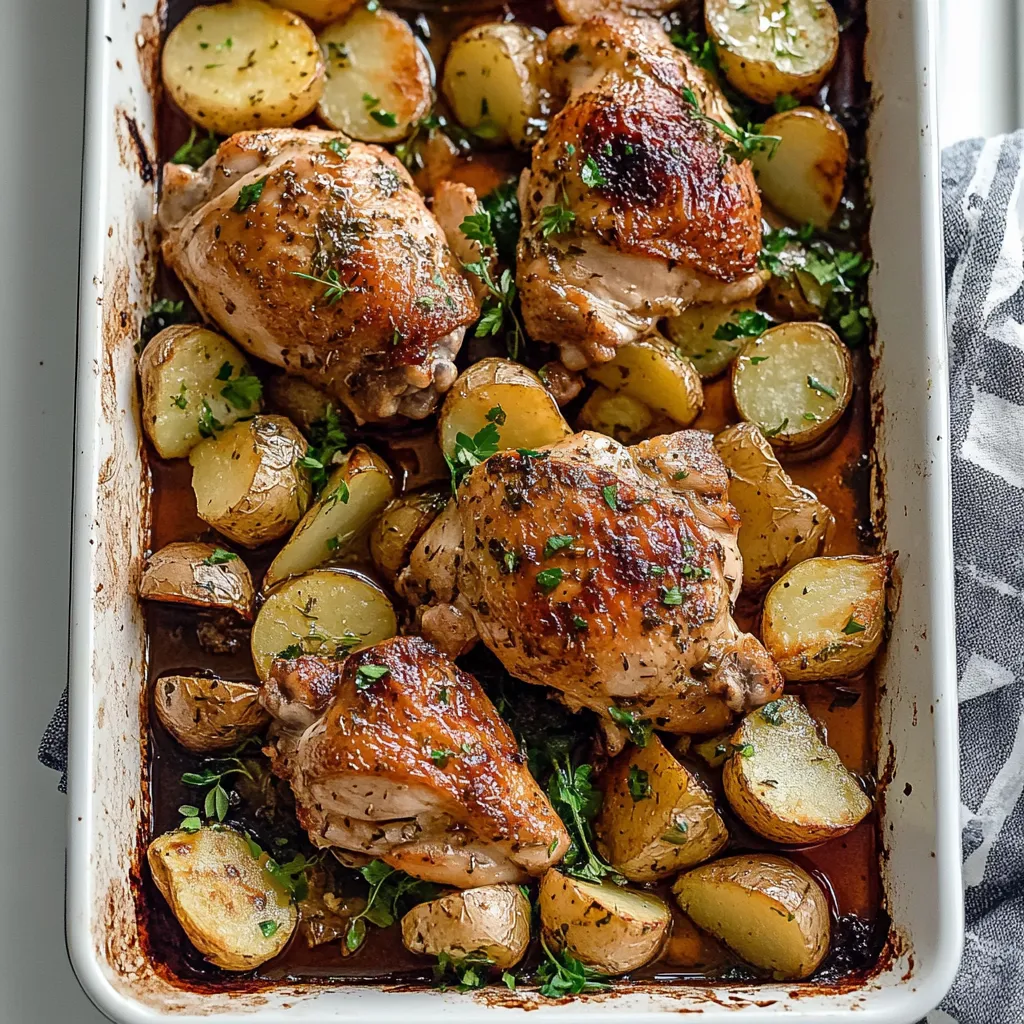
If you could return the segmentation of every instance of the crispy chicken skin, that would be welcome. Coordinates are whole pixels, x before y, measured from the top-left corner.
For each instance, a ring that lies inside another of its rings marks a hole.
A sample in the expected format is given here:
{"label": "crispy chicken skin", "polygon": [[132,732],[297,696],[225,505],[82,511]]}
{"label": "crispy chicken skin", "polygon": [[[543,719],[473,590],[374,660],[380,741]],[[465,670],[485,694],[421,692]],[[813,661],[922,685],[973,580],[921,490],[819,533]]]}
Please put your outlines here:
{"label": "crispy chicken skin", "polygon": [[[362,421],[381,421],[398,414],[414,418],[427,416],[456,377],[455,357],[468,324],[476,319],[479,309],[440,228],[401,163],[382,148],[353,141],[338,132],[280,129],[235,134],[197,171],[181,165],[167,164],[160,210],[165,262],[181,278],[197,308],[251,353],[331,391]],[[327,291],[335,279],[342,289]],[[326,145],[339,142],[337,153]]]}
{"label": "crispy chicken skin", "polygon": [[[287,760],[287,774],[295,794],[299,819],[314,844],[378,857],[418,878],[459,887],[522,881],[540,874],[562,858],[570,842],[564,827],[528,770],[514,737],[476,681],[418,637],[399,637],[360,651],[337,663],[306,656],[291,662],[277,661],[265,689],[265,704],[273,712],[278,695],[287,695],[283,706],[308,699],[312,718]],[[382,665],[388,671],[374,680],[359,669]]]}
{"label": "crispy chicken skin", "polygon": [[[516,274],[526,326],[531,337],[559,345],[563,363],[572,370],[613,358],[616,347],[653,330],[656,320],[696,302],[735,302],[757,292],[763,283],[756,264],[761,244],[760,200],[749,163],[738,163],[726,152],[724,135],[697,115],[683,93],[690,88],[705,112],[726,124],[732,123],[718,88],[675,47],[654,20],[608,15],[554,31],[548,41],[554,92],[565,103],[533,150],[531,167],[521,177],[519,196],[523,215]],[[571,211],[574,220],[562,230],[543,234],[556,206]]]}

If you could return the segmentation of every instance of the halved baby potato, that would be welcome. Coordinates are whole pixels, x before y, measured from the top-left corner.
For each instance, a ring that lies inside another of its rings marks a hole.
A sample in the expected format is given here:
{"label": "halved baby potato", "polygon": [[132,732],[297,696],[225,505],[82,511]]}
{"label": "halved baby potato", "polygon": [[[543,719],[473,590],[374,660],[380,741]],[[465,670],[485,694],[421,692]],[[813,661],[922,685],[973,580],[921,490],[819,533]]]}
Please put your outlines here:
{"label": "halved baby potato", "polygon": [[458,961],[472,954],[485,957],[493,965],[504,970],[514,966],[523,958],[530,940],[531,904],[517,884],[496,884],[452,892],[438,899],[417,905],[401,919],[402,943],[412,952],[436,957],[443,953]]}
{"label": "halved baby potato", "polygon": [[274,6],[281,7],[301,15],[308,20],[319,22],[330,21],[344,17],[351,10],[364,0],[269,0]]}
{"label": "halved baby potato", "polygon": [[342,462],[332,473],[318,500],[306,513],[267,570],[262,586],[267,591],[282,579],[302,573],[334,558],[339,558],[369,532],[374,521],[394,495],[395,489],[390,469],[382,459],[365,446],[357,445],[345,455]]}
{"label": "halved baby potato", "polygon": [[297,912],[286,890],[266,870],[268,855],[263,851],[255,858],[243,834],[220,824],[193,832],[173,831],[157,837],[148,847],[147,860],[155,883],[193,945],[214,965],[230,971],[250,971],[280,953],[287,944],[297,924]]}
{"label": "halved baby potato", "polygon": [[[249,374],[246,357],[235,345],[220,335],[197,324],[180,324],[165,328],[149,342],[139,359],[144,429],[161,458],[182,458],[205,437],[201,425],[209,417],[226,427],[261,410],[260,386],[253,390],[249,385],[257,382]],[[237,381],[246,377],[245,386],[239,386]]]}
{"label": "halved baby potato", "polygon": [[328,26],[318,37],[326,65],[326,79],[319,105],[319,114],[328,125],[362,141],[384,143],[397,141],[408,135],[413,125],[429,112],[433,99],[430,70],[426,57],[406,21],[384,7],[360,5],[345,18]]}
{"label": "halved baby potato", "polygon": [[690,361],[703,379],[708,380],[719,376],[738,355],[746,343],[746,338],[727,339],[714,337],[716,333],[727,324],[734,322],[738,312],[755,310],[751,301],[734,306],[699,304],[689,307],[682,313],[668,318],[666,322],[666,335],[679,354]]}
{"label": "halved baby potato", "polygon": [[555,0],[555,6],[562,20],[567,24],[580,24],[596,16],[606,14],[623,14],[637,16],[659,16],[679,5],[679,0]]}
{"label": "halved baby potato", "polygon": [[220,533],[247,547],[255,547],[280,537],[299,521],[308,506],[311,491],[308,476],[297,464],[309,447],[297,428],[284,417],[270,415],[239,422],[194,447],[189,457],[193,468],[192,483],[196,498],[198,515]]}
{"label": "halved baby potato", "polygon": [[194,122],[211,131],[226,135],[245,130],[289,126],[314,111],[323,87],[324,67],[314,33],[299,16],[257,0],[233,0],[229,2],[193,8],[169,34],[163,48],[162,79],[172,99]]}
{"label": "halved baby potato", "polygon": [[806,98],[814,93],[833,67],[838,53],[839,33],[838,21],[829,0],[751,0],[742,4],[731,0],[705,0],[705,24],[721,67],[729,82],[743,94],[760,103],[770,104],[783,93]]}
{"label": "halved baby potato", "polygon": [[838,206],[844,187],[849,150],[846,132],[834,117],[814,107],[800,107],[772,115],[765,122],[762,131],[765,135],[777,136],[781,140],[771,154],[765,149],[752,154],[751,162],[761,193],[775,209],[799,224],[811,223],[822,230],[828,226]]}
{"label": "halved baby potato", "polygon": [[821,886],[804,870],[788,859],[770,854],[749,854],[724,858],[702,865],[680,876],[672,888],[681,909],[700,927],[722,941],[751,965],[770,970],[778,979],[801,979],[811,974],[824,958],[829,946],[831,930],[828,902]]}
{"label": "halved baby potato", "polygon": [[793,322],[774,327],[748,343],[733,365],[731,382],[734,401],[741,418],[757,425],[774,448],[796,450],[809,446],[822,437],[840,420],[853,394],[852,362],[847,348],[831,328],[821,323]]}
{"label": "halved baby potato", "polygon": [[352,422],[346,409],[340,406],[325,392],[306,381],[286,374],[274,374],[267,378],[264,388],[264,397],[268,411],[289,418],[307,437],[314,423],[325,418],[329,408],[336,414],[343,425],[347,426]]}
{"label": "halved baby potato", "polygon": [[229,610],[249,621],[253,619],[255,594],[252,578],[246,565],[236,554],[209,544],[194,542],[173,542],[151,555],[140,582],[139,595],[143,599]]}
{"label": "halved baby potato", "polygon": [[632,882],[653,882],[698,864],[719,852],[728,841],[728,832],[710,797],[697,780],[673,757],[656,736],[652,736],[645,748],[629,747],[614,759],[601,777],[604,796],[595,828],[600,850],[612,866]]}
{"label": "halved baby potato", "polygon": [[444,66],[441,88],[458,122],[476,137],[501,145],[528,146],[534,141],[543,125],[542,101],[545,75],[543,40],[533,29],[519,22],[490,22],[470,28],[451,43]]}
{"label": "halved baby potato", "polygon": [[180,745],[195,753],[213,753],[232,749],[249,736],[261,730],[269,721],[269,717],[259,703],[259,687],[251,683],[230,681],[213,677],[170,675],[157,679],[154,689],[154,705],[158,719]]}
{"label": "halved baby potato", "polygon": [[788,694],[747,715],[730,739],[734,747],[754,749],[752,755],[728,758],[723,769],[724,792],[735,813],[754,831],[774,842],[792,844],[826,841],[848,832],[871,811],[871,802],[834,750],[821,740],[815,720],[801,702]]}
{"label": "halved baby potato", "polygon": [[658,953],[667,935],[672,913],[662,900],[650,894],[624,888],[609,882],[589,882],[567,876],[552,867],[542,878],[538,898],[542,938],[553,951],[566,949],[581,962],[609,975],[622,974],[637,969],[652,960]]}
{"label": "halved baby potato", "polygon": [[580,410],[578,421],[579,428],[592,430],[614,438],[621,443],[629,445],[649,436],[654,432],[655,415],[647,405],[625,392],[615,392],[598,385]]}
{"label": "halved baby potato", "polygon": [[370,536],[370,553],[376,568],[386,581],[393,584],[400,571],[408,565],[410,554],[421,536],[446,506],[451,497],[450,488],[431,487],[420,491],[410,492],[394,499],[387,505],[372,529]]}
{"label": "halved baby potato", "polygon": [[260,610],[251,633],[251,652],[260,680],[269,678],[272,663],[277,657],[292,658],[304,654],[314,654],[329,658],[348,653],[393,637],[397,634],[397,619],[391,603],[381,589],[364,576],[343,569],[318,569],[283,583],[268,596]]}
{"label": "halved baby potato", "polygon": [[865,669],[874,657],[883,641],[887,611],[887,596],[895,556],[890,553],[874,556],[850,555],[807,559],[791,569],[767,592],[762,613],[762,641],[787,681],[802,682],[850,677]]}
{"label": "halved baby potato", "polygon": [[777,460],[771,447],[756,426],[750,423],[740,423],[727,428],[715,437],[714,446],[729,471],[728,498],[742,518],[737,542],[743,561],[743,590],[756,595],[789,568],[808,558],[823,554],[836,525],[833,514],[811,491],[795,485]]}
{"label": "halved baby potato", "polygon": [[728,730],[703,739],[694,741],[691,748],[693,752],[712,768],[720,768],[733,752],[729,741],[731,735]]}

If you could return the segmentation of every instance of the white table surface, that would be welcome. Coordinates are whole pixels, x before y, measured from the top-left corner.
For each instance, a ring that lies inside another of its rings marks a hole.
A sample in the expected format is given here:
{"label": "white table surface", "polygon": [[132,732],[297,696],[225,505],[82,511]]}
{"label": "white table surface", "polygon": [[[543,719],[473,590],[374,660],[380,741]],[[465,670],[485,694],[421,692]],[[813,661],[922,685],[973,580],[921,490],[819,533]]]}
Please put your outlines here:
{"label": "white table surface", "polygon": [[[65,956],[63,927],[65,799],[56,789],[57,776],[36,762],[37,743],[65,681],[68,593],[68,552],[84,66],[86,0],[0,0],[0,95],[7,97],[0,160],[0,415],[0,535],[0,563],[8,573],[8,584],[0,592],[0,650],[3,654],[0,730],[0,909],[0,1020],[14,1024],[90,1024],[104,1020],[79,989]],[[1013,74],[1013,0],[944,0],[946,28],[953,28],[947,61],[971,63],[973,46],[964,46],[965,25],[988,61],[953,77],[943,76],[944,141],[1013,128],[1024,105]]]}

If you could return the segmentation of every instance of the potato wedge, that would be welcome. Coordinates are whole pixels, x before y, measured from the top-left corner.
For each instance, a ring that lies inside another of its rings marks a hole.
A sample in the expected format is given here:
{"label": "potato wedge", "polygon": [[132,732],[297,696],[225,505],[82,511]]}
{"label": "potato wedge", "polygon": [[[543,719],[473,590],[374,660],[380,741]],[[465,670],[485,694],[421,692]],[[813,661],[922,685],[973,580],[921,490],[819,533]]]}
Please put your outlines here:
{"label": "potato wedge", "polygon": [[776,582],[766,595],[762,617],[762,640],[787,681],[800,682],[850,677],[865,669],[881,646],[886,624],[887,596],[895,555],[885,554],[876,556],[815,557],[801,562]]}
{"label": "potato wedge", "polygon": [[728,843],[728,832],[710,797],[697,780],[674,758],[655,735],[644,748],[629,747],[613,761],[601,776],[604,797],[595,828],[601,852],[612,866],[632,882],[653,882],[710,859]]}
{"label": "potato wedge", "polygon": [[393,584],[399,572],[408,565],[410,555],[418,540],[446,506],[451,497],[450,487],[433,487],[420,491],[410,492],[392,500],[386,507],[372,529],[370,536],[370,552],[376,569],[387,582]]}
{"label": "potato wedge", "polygon": [[309,503],[310,486],[307,474],[297,464],[307,451],[307,443],[292,423],[281,416],[259,416],[237,424],[197,445],[189,455],[193,469],[192,482],[199,516],[220,533],[246,547],[255,547],[280,537],[299,521]]}
{"label": "potato wedge", "polygon": [[732,322],[739,311],[753,311],[755,304],[751,301],[734,306],[699,304],[690,307],[680,314],[666,319],[666,335],[679,354],[690,361],[703,379],[708,380],[719,376],[739,354],[746,342],[746,338],[730,339],[716,338],[715,333],[726,324]]}
{"label": "potato wedge", "polygon": [[347,409],[342,407],[325,392],[304,380],[285,374],[274,374],[265,381],[264,398],[268,412],[284,416],[293,422],[304,435],[308,436],[311,428],[316,422],[324,419],[330,409],[338,418],[343,428],[354,424]]}
{"label": "potato wedge", "polygon": [[319,42],[326,65],[326,80],[319,103],[319,114],[328,125],[362,141],[383,143],[394,142],[407,136],[414,125],[429,112],[433,100],[430,66],[407,21],[385,8],[359,5],[343,20],[334,22],[320,33]]}
{"label": "potato wedge", "polygon": [[829,946],[831,931],[828,903],[822,888],[808,873],[788,859],[770,854],[750,854],[724,858],[698,867],[680,876],[672,888],[681,909],[700,927],[722,941],[753,966],[770,970],[778,979],[801,979],[811,974],[825,956]]}
{"label": "potato wedge", "polygon": [[831,328],[821,323],[793,322],[772,328],[746,345],[732,367],[732,393],[738,412],[744,420],[756,424],[774,448],[796,450],[807,447],[821,438],[840,420],[853,394],[852,362],[847,348]]}
{"label": "potato wedge", "polygon": [[622,974],[636,969],[651,961],[658,953],[667,935],[671,914],[666,904],[655,896],[608,883],[593,883],[570,877],[552,868],[542,878],[538,899],[542,938],[553,952],[565,949],[582,962],[608,975]]}
{"label": "potato wedge", "polygon": [[267,570],[262,589],[268,590],[287,577],[302,573],[334,558],[339,558],[366,536],[374,522],[395,493],[391,470],[382,459],[365,446],[357,445],[345,455],[342,462],[332,473],[318,500],[306,513]]}
{"label": "potato wedge", "polygon": [[172,99],[192,120],[208,130],[228,136],[239,131],[292,125],[315,109],[322,90],[325,70],[314,33],[299,16],[257,0],[233,0],[229,2],[193,8],[169,34],[163,48],[162,79]]}
{"label": "potato wedge", "polygon": [[522,23],[491,22],[475,26],[456,38],[449,48],[443,71],[441,89],[459,123],[476,137],[499,145],[530,146],[544,128],[542,102],[545,74],[543,39],[533,30]]}
{"label": "potato wedge", "polygon": [[871,811],[871,803],[852,774],[846,769],[835,750],[822,741],[815,721],[804,705],[793,696],[786,695],[747,715],[730,739],[734,746],[754,748],[750,757],[729,757],[722,773],[725,795],[737,815],[758,834],[779,843],[810,843],[828,840],[848,832]]}
{"label": "potato wedge", "polygon": [[173,542],[150,556],[139,586],[139,596],[144,599],[231,610],[249,622],[253,619],[255,594],[252,578],[246,565],[235,553],[208,544],[195,542]]}
{"label": "potato wedge", "polygon": [[580,429],[592,430],[614,438],[623,444],[631,444],[652,435],[655,418],[651,409],[633,396],[622,392],[616,392],[598,385],[580,410],[578,421]]}
{"label": "potato wedge", "polygon": [[[148,343],[138,361],[143,405],[142,421],[147,435],[162,459],[185,457],[204,437],[201,417],[210,416],[225,427],[244,417],[258,413],[262,407],[261,388],[257,379],[250,375],[245,354],[224,337],[197,324],[181,324],[165,328]],[[239,386],[239,377],[246,380]]]}
{"label": "potato wedge", "polygon": [[381,589],[360,574],[340,569],[318,569],[283,583],[267,597],[257,616],[251,635],[251,652],[260,680],[268,679],[273,659],[280,657],[295,657],[304,653],[331,657],[374,644],[397,635],[397,619],[391,603]]}
{"label": "potato wedge", "polygon": [[232,749],[249,736],[263,729],[269,723],[269,717],[258,701],[259,687],[251,683],[230,681],[212,677],[169,675],[157,680],[154,689],[154,705],[159,721],[182,747],[197,753],[212,753]]}
{"label": "potato wedge", "polygon": [[363,1],[361,0],[269,0],[273,5],[295,12],[307,20],[321,23],[342,18]]}
{"label": "potato wedge", "polygon": [[705,25],[722,69],[729,82],[742,93],[760,103],[770,104],[783,93],[803,97],[812,95],[831,70],[838,54],[839,32],[837,18],[828,0],[756,0],[739,4],[732,0],[705,0]]}
{"label": "potato wedge", "polygon": [[730,731],[725,731],[692,743],[692,751],[712,768],[720,768],[731,754]]}
{"label": "potato wedge", "polygon": [[743,562],[743,591],[758,594],[787,570],[802,561],[825,552],[835,527],[834,515],[811,491],[795,485],[777,460],[770,445],[755,425],[741,422],[728,428],[715,437],[714,446],[729,471],[728,498],[741,516],[738,543]]}
{"label": "potato wedge", "polygon": [[799,107],[769,116],[762,130],[763,134],[777,137],[781,140],[773,152],[760,150],[752,155],[751,160],[759,188],[774,208],[799,224],[811,223],[820,228],[827,228],[842,196],[849,152],[847,136],[841,125],[828,113],[813,107]]}
{"label": "potato wedge", "polygon": [[556,442],[572,433],[552,396],[533,372],[520,364],[504,359],[491,357],[474,364],[462,373],[446,396],[439,418],[439,438],[443,452],[449,456],[455,451],[457,434],[462,433],[471,437],[488,424],[487,414],[495,408],[501,410],[495,421],[499,434],[498,449],[502,450],[520,447],[534,449]]}
{"label": "potato wedge", "polygon": [[402,941],[411,952],[436,956],[444,952],[457,961],[471,954],[482,955],[501,970],[511,968],[523,958],[530,941],[531,904],[517,884],[496,884],[454,892],[414,907],[401,919]]}
{"label": "potato wedge", "polygon": [[249,971],[277,955],[286,945],[297,923],[297,912],[286,890],[265,870],[269,858],[265,852],[254,858],[243,835],[227,826],[205,827],[195,832],[173,831],[157,837],[148,847],[147,858],[153,880],[193,945],[213,964],[227,971]]}

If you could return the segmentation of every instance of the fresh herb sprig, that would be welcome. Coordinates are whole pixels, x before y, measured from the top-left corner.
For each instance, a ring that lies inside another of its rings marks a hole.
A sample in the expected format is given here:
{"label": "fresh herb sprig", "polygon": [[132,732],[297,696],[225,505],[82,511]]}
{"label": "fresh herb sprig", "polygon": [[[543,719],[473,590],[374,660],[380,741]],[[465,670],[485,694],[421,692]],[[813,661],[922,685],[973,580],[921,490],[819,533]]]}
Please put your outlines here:
{"label": "fresh herb sprig", "polygon": [[313,491],[313,498],[318,497],[326,485],[331,467],[336,454],[344,450],[348,444],[347,434],[342,428],[340,419],[332,404],[328,404],[325,409],[324,416],[311,424],[308,433],[309,446],[304,457],[298,461],[298,465],[307,471]]}
{"label": "fresh herb sprig", "polygon": [[[185,772],[181,777],[181,782],[187,786],[206,790],[203,805],[203,812],[207,820],[225,821],[230,805],[229,793],[222,780],[234,775],[243,775],[252,781],[252,775],[239,758],[228,758],[220,762],[229,766],[219,771],[215,771],[211,768],[205,768],[200,772]],[[184,816],[181,826],[185,831],[197,831],[200,826],[198,809],[189,804],[180,809]]]}
{"label": "fresh herb sprig", "polygon": [[593,767],[589,764],[572,765],[569,754],[555,754],[553,761],[553,770],[547,786],[547,792],[552,805],[565,825],[570,837],[570,846],[564,858],[562,865],[570,875],[592,881],[608,878],[621,884],[624,880],[595,850],[593,821],[600,809],[603,793],[592,784]]}
{"label": "fresh herb sprig", "polygon": [[396,921],[405,907],[434,899],[439,889],[431,883],[419,880],[377,859],[359,869],[369,888],[364,908],[350,919],[344,941],[347,950],[354,953],[365,941],[368,923],[380,928],[387,928]]}
{"label": "fresh herb sprig", "polygon": [[463,432],[456,433],[455,448],[451,455],[446,454],[445,459],[451,473],[453,492],[457,492],[458,487],[469,472],[488,458],[497,453],[500,440],[498,422],[504,422],[504,412],[499,405],[488,410],[486,417],[489,422],[471,437]]}
{"label": "fresh herb sprig", "polygon": [[726,145],[726,152],[739,162],[748,161],[757,151],[766,150],[770,160],[781,141],[781,137],[761,134],[739,126],[735,127],[714,119],[704,114],[692,89],[686,87],[683,91],[683,97],[691,107],[695,117],[715,127],[730,140]]}
{"label": "fresh herb sprig", "polygon": [[762,313],[752,310],[740,310],[735,313],[732,319],[719,325],[712,336],[716,340],[732,341],[743,338],[758,337],[770,327],[770,320]]}
{"label": "fresh herb sprig", "polygon": [[602,990],[610,987],[608,977],[579,961],[566,949],[553,953],[542,936],[541,945],[544,958],[537,970],[537,977],[540,982],[539,994],[549,998],[559,998],[569,995],[575,995],[587,991]]}
{"label": "fresh herb sprig", "polygon": [[184,164],[197,169],[208,159],[216,153],[219,145],[219,138],[211,131],[204,136],[198,136],[196,126],[191,126],[189,138],[173,154],[170,162],[176,164]]}

